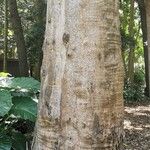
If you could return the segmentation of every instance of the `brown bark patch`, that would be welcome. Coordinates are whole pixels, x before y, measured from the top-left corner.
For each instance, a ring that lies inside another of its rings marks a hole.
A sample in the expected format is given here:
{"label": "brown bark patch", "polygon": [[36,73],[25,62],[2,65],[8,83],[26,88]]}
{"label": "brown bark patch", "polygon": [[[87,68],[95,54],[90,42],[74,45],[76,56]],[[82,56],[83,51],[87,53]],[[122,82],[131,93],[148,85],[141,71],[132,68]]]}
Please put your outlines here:
{"label": "brown bark patch", "polygon": [[87,99],[88,97],[88,95],[87,90],[80,88],[82,89],[78,88],[74,91],[76,93],[74,94],[78,97],[77,98],[83,99]]}
{"label": "brown bark patch", "polygon": [[102,58],[102,54],[100,52],[98,55],[98,59],[100,62]]}
{"label": "brown bark patch", "polygon": [[99,118],[97,114],[96,113],[94,117],[93,128],[93,134],[96,135],[100,133],[100,129]]}

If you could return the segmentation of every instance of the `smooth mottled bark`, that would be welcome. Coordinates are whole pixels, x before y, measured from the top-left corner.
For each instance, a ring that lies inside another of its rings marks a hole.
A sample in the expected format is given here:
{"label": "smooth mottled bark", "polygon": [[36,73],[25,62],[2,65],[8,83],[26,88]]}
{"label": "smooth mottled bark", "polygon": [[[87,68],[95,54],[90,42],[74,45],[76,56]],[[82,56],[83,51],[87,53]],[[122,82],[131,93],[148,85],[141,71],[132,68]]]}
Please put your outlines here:
{"label": "smooth mottled bark", "polygon": [[21,19],[18,13],[17,3],[16,0],[8,0],[10,15],[10,17],[13,29],[16,42],[17,46],[17,50],[19,62],[19,68],[21,77],[22,76],[27,76],[29,75],[28,70],[27,55],[26,51],[25,42],[24,38],[23,31],[21,23]]}
{"label": "smooth mottled bark", "polygon": [[66,0],[48,0],[47,19],[46,32],[44,46],[44,56],[41,73],[42,77],[42,82],[39,106],[38,119],[36,125],[36,131],[32,150],[122,150],[123,126],[123,100],[122,96],[123,86],[123,66],[121,57],[120,38],[119,16],[118,7],[118,0]]}
{"label": "smooth mottled bark", "polygon": [[5,13],[4,18],[4,51],[3,66],[3,71],[6,72],[7,72],[7,59],[8,45],[8,0],[4,0],[4,15]]}

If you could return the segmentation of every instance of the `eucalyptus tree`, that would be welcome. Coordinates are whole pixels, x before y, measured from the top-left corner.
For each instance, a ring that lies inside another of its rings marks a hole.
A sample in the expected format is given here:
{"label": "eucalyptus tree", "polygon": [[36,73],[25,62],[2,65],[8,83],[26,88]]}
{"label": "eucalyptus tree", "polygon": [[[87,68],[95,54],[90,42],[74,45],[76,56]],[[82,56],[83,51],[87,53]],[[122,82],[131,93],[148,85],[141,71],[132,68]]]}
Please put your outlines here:
{"label": "eucalyptus tree", "polygon": [[123,86],[123,69],[120,46],[119,4],[119,0],[90,0],[67,0],[48,0],[47,9],[46,34],[43,49],[44,55],[41,73],[42,79],[41,94],[39,104],[38,119],[36,125],[36,132],[33,143],[33,150],[52,150],[56,149],[65,150],[101,150],[105,149],[110,150],[122,150],[123,126],[123,100],[122,96]]}

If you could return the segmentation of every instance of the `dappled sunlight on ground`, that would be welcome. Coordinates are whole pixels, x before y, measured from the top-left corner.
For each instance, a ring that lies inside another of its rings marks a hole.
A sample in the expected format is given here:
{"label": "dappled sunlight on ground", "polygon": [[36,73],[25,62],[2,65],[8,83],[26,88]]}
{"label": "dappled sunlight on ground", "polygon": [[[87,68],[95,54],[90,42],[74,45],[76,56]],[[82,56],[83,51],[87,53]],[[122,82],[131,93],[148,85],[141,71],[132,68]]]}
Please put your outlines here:
{"label": "dappled sunlight on ground", "polygon": [[132,105],[131,104],[125,107],[125,118],[124,122],[125,136],[124,149],[127,150],[150,150],[150,101],[148,101],[143,104],[139,104],[139,102],[136,106],[136,104]]}

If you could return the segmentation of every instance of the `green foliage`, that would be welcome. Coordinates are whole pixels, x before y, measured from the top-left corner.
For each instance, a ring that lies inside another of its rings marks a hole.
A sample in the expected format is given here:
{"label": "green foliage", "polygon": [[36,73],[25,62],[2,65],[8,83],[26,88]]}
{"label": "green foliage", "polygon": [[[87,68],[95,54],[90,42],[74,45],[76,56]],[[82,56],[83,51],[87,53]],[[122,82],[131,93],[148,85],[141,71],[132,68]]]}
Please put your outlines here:
{"label": "green foliage", "polygon": [[27,119],[34,122],[36,120],[36,116],[37,110],[36,111],[37,105],[35,101],[34,101],[29,97],[14,97],[13,100],[13,104],[14,104],[10,112],[16,116],[21,117],[23,119],[27,120]]}
{"label": "green foliage", "polygon": [[143,68],[138,69],[140,68],[136,69],[135,71],[134,76],[134,82],[135,83],[131,84],[127,81],[125,82],[124,91],[124,99],[127,101],[139,101],[143,100],[144,96],[144,87],[145,79],[144,72]]}
{"label": "green foliage", "polygon": [[38,100],[37,93],[39,92],[40,84],[38,81],[32,78],[17,78],[1,77],[0,80],[0,110],[1,108],[0,115],[0,149],[5,150],[9,150],[13,147],[13,150],[25,150],[26,148],[26,142],[29,141],[29,137],[31,139],[37,113],[37,98]]}
{"label": "green foliage", "polygon": [[18,132],[13,132],[12,135],[12,141],[13,145],[12,143],[12,148],[15,150],[26,150],[26,137],[22,134]]}
{"label": "green foliage", "polygon": [[45,28],[46,20],[46,6],[45,2],[40,0],[35,0],[34,3],[30,12],[30,17],[28,17],[29,20],[33,20],[32,21],[29,28],[28,29],[25,33],[25,41],[27,49],[27,54],[31,76],[36,77],[34,78],[38,79],[37,74],[38,72],[39,74],[39,70],[42,60],[42,47],[44,39]]}
{"label": "green foliage", "polygon": [[0,90],[0,116],[3,116],[8,113],[9,109],[10,110],[12,106],[12,97],[10,92],[6,90]]}
{"label": "green foliage", "polygon": [[36,80],[34,78],[30,78],[22,77],[20,78],[14,78],[12,79],[11,88],[12,86],[15,90],[16,86],[18,89],[26,89],[34,92],[38,92],[38,91],[40,88],[40,83]]}
{"label": "green foliage", "polygon": [[125,83],[124,94],[124,99],[127,101],[139,101],[143,99],[144,94],[143,87],[140,85],[136,83],[132,84],[132,85],[129,83]]}
{"label": "green foliage", "polygon": [[10,74],[9,73],[1,72],[0,73],[0,77],[8,77]]}
{"label": "green foliage", "polygon": [[12,146],[12,144],[9,136],[5,135],[6,134],[1,132],[0,135],[0,150],[10,150]]}
{"label": "green foliage", "polygon": [[31,66],[35,66],[36,62],[37,64],[40,59],[40,57],[42,54],[42,47],[44,39],[44,35],[45,27],[40,23],[34,23],[28,31],[27,30],[25,41],[26,39],[26,44],[27,50],[28,60]]}
{"label": "green foliage", "polygon": [[144,67],[139,67],[141,68],[135,68],[134,78],[134,82],[140,85],[144,86],[145,80],[145,72]]}
{"label": "green foliage", "polygon": [[[17,4],[19,15],[21,18],[21,23],[23,28],[25,41],[27,52],[27,58],[29,63],[30,73],[31,71],[31,76],[37,77],[36,75],[39,70],[36,73],[36,66],[39,62],[39,66],[40,66],[41,65],[42,47],[44,39],[45,26],[46,20],[46,2],[42,0],[18,0],[17,3]],[[7,53],[8,59],[16,59],[18,58],[18,54],[16,48],[16,43],[13,30],[11,24],[10,16],[9,15],[8,20],[10,23],[9,27],[8,28],[8,55]],[[4,46],[3,48],[4,35],[3,37],[4,29],[4,4],[3,0],[0,0],[0,21],[1,19],[0,26],[0,58],[3,58],[3,52]],[[38,67],[38,68],[39,69],[40,67]]]}
{"label": "green foliage", "polygon": [[[131,35],[130,31],[130,27],[131,17],[130,19],[131,13],[131,1],[129,0],[121,1],[120,2],[120,12],[121,26],[120,26],[122,45],[122,53],[125,71],[125,75],[126,75],[125,79],[124,94],[124,99],[127,101],[138,101],[143,99],[144,95],[145,78],[144,63],[144,54],[142,37],[142,33],[140,19],[140,13],[137,2],[135,0],[134,13],[134,23],[133,27],[134,35]],[[129,53],[132,48],[134,51],[134,55],[132,59],[133,59],[134,65],[134,80],[132,84],[130,83],[129,82],[127,78],[128,74],[129,64]]]}
{"label": "green foliage", "polygon": [[133,26],[134,35],[131,35],[130,31],[129,33],[130,17],[130,2],[132,1],[127,0],[125,1],[121,1],[120,6],[120,18],[121,22],[120,29],[121,33],[122,49],[124,64],[124,66],[127,72],[128,68],[129,55],[130,49],[134,49],[134,58],[131,58],[135,60],[134,61],[135,65],[144,65],[144,54],[143,45],[142,32],[140,20],[140,12],[136,0],[135,3],[134,20],[134,28]]}

